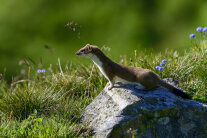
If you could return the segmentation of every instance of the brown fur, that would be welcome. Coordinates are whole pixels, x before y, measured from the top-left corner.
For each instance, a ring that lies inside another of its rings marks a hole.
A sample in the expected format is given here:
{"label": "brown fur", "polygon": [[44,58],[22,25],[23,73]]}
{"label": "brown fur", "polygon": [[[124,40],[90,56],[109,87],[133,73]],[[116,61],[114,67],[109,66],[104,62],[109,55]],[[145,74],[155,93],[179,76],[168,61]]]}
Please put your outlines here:
{"label": "brown fur", "polygon": [[160,85],[168,89],[174,93],[175,94],[184,98],[188,98],[188,97],[185,93],[169,84],[160,79],[160,78],[157,74],[152,71],[148,69],[144,69],[139,67],[134,67],[126,66],[119,64],[116,63],[111,60],[96,46],[94,46],[87,44],[87,45],[79,50],[76,54],[78,55],[91,53],[97,56],[102,63],[102,67],[113,87],[114,81],[114,77],[117,76],[127,81],[132,82],[140,83],[146,90],[150,90],[155,88],[159,85]]}

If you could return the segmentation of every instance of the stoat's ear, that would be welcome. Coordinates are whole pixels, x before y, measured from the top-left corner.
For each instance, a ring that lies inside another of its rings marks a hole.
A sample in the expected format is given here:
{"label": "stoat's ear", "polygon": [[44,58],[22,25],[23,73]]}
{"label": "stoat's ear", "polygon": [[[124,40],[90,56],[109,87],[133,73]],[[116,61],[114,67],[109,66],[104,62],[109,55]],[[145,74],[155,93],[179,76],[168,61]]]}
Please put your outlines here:
{"label": "stoat's ear", "polygon": [[91,51],[92,51],[92,49],[91,45],[88,45],[88,50]]}

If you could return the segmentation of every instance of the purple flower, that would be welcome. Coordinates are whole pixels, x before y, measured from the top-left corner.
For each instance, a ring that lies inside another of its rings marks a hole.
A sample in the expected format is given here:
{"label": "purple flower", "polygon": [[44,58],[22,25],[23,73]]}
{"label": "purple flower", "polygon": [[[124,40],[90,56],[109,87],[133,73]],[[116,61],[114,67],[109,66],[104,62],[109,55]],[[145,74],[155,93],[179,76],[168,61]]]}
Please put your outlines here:
{"label": "purple flower", "polygon": [[196,31],[197,30],[199,32],[203,31],[202,30],[202,27],[197,27]]}
{"label": "purple flower", "polygon": [[39,69],[38,68],[37,73],[41,73],[41,70]]}
{"label": "purple flower", "polygon": [[162,71],[163,69],[163,67],[159,67],[159,69],[157,70]]}
{"label": "purple flower", "polygon": [[197,36],[194,34],[190,34],[189,37],[191,38],[195,38]]}
{"label": "purple flower", "polygon": [[166,64],[163,62],[159,64],[161,65],[159,66],[164,66]]}
{"label": "purple flower", "polygon": [[204,27],[203,30],[203,32],[207,32],[207,27]]}
{"label": "purple flower", "polygon": [[161,67],[157,66],[156,65],[156,69],[159,69]]}
{"label": "purple flower", "polygon": [[157,66],[156,65],[156,69],[160,70],[159,71],[163,70],[163,67]]}
{"label": "purple flower", "polygon": [[43,70],[39,69],[38,68],[37,73],[44,73],[45,71],[45,69],[41,69]]}
{"label": "purple flower", "polygon": [[166,63],[168,61],[165,59],[161,61],[163,62],[161,63]]}

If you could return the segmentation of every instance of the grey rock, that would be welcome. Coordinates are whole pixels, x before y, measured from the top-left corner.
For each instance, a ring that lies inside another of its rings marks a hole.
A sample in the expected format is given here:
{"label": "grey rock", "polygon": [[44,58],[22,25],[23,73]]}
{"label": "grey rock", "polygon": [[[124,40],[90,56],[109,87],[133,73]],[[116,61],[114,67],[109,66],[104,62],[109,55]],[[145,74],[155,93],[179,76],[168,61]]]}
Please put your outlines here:
{"label": "grey rock", "polygon": [[139,89],[133,85],[127,85],[123,86],[117,86],[111,90],[107,90],[107,87],[95,98],[91,104],[87,106],[82,116],[82,121],[88,124],[88,126],[92,128],[94,132],[94,137],[98,137],[102,138],[107,137],[113,137],[117,138],[122,137],[126,137],[126,138],[134,136],[140,138],[203,138],[207,138],[207,105],[196,101],[190,100],[185,100],[172,94],[172,93],[161,87],[151,91],[146,91]]}

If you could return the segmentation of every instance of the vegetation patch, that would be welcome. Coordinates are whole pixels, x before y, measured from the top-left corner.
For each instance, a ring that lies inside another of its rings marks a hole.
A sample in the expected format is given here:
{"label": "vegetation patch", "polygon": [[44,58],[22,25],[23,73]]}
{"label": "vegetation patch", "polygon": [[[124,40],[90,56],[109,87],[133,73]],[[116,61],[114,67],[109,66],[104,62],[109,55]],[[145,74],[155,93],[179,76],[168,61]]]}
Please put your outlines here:
{"label": "vegetation patch", "polygon": [[[68,64],[64,66],[61,65],[60,60],[58,60],[58,64],[45,69],[39,69],[28,64],[24,67],[27,69],[26,75],[20,80],[16,81],[11,84],[7,84],[4,79],[4,73],[1,77],[0,84],[0,137],[63,137],[86,136],[91,136],[92,134],[90,130],[85,125],[80,122],[81,115],[86,106],[93,100],[106,85],[107,81],[101,74],[97,68],[93,65],[86,66],[81,64]],[[159,74],[161,78],[173,78],[179,81],[181,86],[188,94],[192,99],[207,103],[207,46],[205,41],[201,41],[198,45],[194,45],[182,55],[176,51],[168,50],[162,53],[156,54],[150,51],[140,51],[142,52],[135,51],[133,56],[121,56],[119,63],[131,66],[146,68],[150,69]],[[160,66],[164,58],[167,62],[162,65],[162,69],[157,69],[156,66]],[[165,112],[163,112],[163,116],[165,116]]]}

